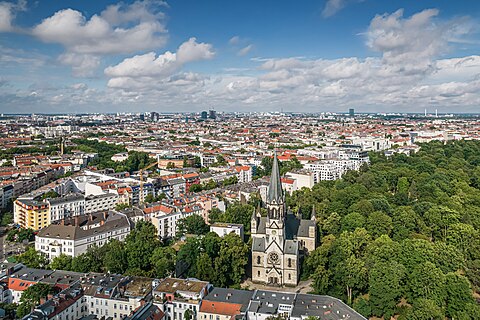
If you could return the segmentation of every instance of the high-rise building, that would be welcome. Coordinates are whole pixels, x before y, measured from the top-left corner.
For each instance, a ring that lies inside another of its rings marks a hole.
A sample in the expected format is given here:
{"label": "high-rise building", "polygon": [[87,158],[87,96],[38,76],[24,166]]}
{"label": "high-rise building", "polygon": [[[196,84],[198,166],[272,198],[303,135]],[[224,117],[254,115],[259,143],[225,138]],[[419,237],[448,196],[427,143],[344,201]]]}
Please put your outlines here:
{"label": "high-rise building", "polygon": [[208,118],[208,114],[207,111],[202,111],[201,114],[201,119],[207,119]]}
{"label": "high-rise building", "polygon": [[210,110],[209,111],[209,119],[216,119],[216,111],[212,109]]}
{"label": "high-rise building", "polygon": [[350,108],[349,111],[349,116],[354,117],[355,116],[355,112],[353,108]]}
{"label": "high-rise building", "polygon": [[159,117],[160,117],[159,113],[155,112],[151,112],[150,115],[150,117],[153,122],[157,122],[159,121]]}

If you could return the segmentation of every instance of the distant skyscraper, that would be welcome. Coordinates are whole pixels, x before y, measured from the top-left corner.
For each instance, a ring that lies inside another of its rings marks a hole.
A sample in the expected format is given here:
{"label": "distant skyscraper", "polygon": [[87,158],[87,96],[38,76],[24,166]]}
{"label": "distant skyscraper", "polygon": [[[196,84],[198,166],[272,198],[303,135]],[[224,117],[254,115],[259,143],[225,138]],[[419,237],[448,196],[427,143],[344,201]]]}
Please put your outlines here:
{"label": "distant skyscraper", "polygon": [[212,119],[216,119],[216,111],[212,109],[210,110],[209,111],[209,118]]}
{"label": "distant skyscraper", "polygon": [[158,122],[159,120],[159,115],[160,117],[159,113],[155,112],[151,112],[150,116],[152,121],[154,122]]}
{"label": "distant skyscraper", "polygon": [[145,119],[145,115],[144,114],[140,114],[140,116],[139,116],[141,121],[144,121]]}
{"label": "distant skyscraper", "polygon": [[353,108],[350,108],[349,111],[349,116],[354,117],[355,116],[355,112]]}
{"label": "distant skyscraper", "polygon": [[207,111],[202,111],[201,114],[201,119],[207,119],[208,118],[208,114]]}

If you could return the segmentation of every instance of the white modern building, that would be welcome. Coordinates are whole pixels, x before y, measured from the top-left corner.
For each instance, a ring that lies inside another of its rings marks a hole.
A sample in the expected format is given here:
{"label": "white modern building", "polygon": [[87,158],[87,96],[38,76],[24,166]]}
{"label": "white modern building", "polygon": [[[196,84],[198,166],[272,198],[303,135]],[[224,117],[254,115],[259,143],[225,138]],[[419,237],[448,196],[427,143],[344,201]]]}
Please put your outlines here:
{"label": "white modern building", "polygon": [[85,213],[90,213],[100,211],[111,210],[115,209],[116,206],[119,202],[119,198],[118,194],[111,192],[113,193],[105,193],[97,195],[90,195],[85,198]]}
{"label": "white modern building", "polygon": [[178,230],[177,225],[179,220],[195,214],[202,216],[203,208],[197,204],[187,207],[182,208],[168,207],[161,204],[158,209],[148,208],[144,209],[145,214],[150,214],[152,224],[154,225],[157,230],[158,236],[162,238],[171,238],[175,236]]}
{"label": "white modern building", "polygon": [[215,223],[210,226],[210,232],[214,232],[220,236],[221,237],[223,237],[227,235],[232,233],[237,234],[243,241],[244,237],[244,228],[242,224],[224,223]]}
{"label": "white modern building", "polygon": [[47,201],[50,207],[50,221],[52,222],[68,218],[85,214],[85,197],[81,194],[72,194],[62,197],[48,199]]}
{"label": "white modern building", "polygon": [[238,182],[241,183],[251,182],[252,180],[253,172],[252,167],[248,166],[237,166],[235,167],[237,178],[238,178]]}

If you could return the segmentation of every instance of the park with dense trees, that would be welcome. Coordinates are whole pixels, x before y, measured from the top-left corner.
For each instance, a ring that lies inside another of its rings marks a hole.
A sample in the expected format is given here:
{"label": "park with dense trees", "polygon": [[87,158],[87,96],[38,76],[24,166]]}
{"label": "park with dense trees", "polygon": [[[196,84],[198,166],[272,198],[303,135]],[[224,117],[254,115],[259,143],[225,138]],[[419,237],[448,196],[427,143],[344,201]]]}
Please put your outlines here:
{"label": "park with dense trees", "polygon": [[480,141],[455,141],[446,143],[434,142],[422,145],[418,153],[410,156],[396,154],[390,158],[378,153],[371,153],[371,165],[358,172],[348,172],[341,180],[320,182],[310,190],[305,189],[295,192],[286,200],[292,210],[308,217],[314,207],[321,236],[320,246],[304,260],[303,279],[312,278],[315,293],[326,294],[341,298],[365,316],[383,317],[388,320],[392,315],[399,315],[399,319],[480,319],[480,306],[474,301],[480,289]]}

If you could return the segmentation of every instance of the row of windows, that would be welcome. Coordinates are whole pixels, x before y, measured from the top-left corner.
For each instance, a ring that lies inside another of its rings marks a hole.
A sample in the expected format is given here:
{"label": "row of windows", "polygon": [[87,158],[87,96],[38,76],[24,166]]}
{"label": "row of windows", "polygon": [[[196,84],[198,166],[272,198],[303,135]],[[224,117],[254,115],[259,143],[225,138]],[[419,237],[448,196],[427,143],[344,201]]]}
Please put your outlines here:
{"label": "row of windows", "polygon": [[[287,263],[288,267],[292,267],[292,259],[290,258],[288,258]],[[260,265],[261,263],[261,257],[259,256],[257,256],[257,264]]]}
{"label": "row of windows", "polygon": [[[288,273],[288,280],[291,280],[291,275],[292,274]],[[262,276],[261,275],[261,273],[259,270],[257,274],[258,274],[258,277]],[[265,274],[267,275],[268,273],[266,270]]]}

